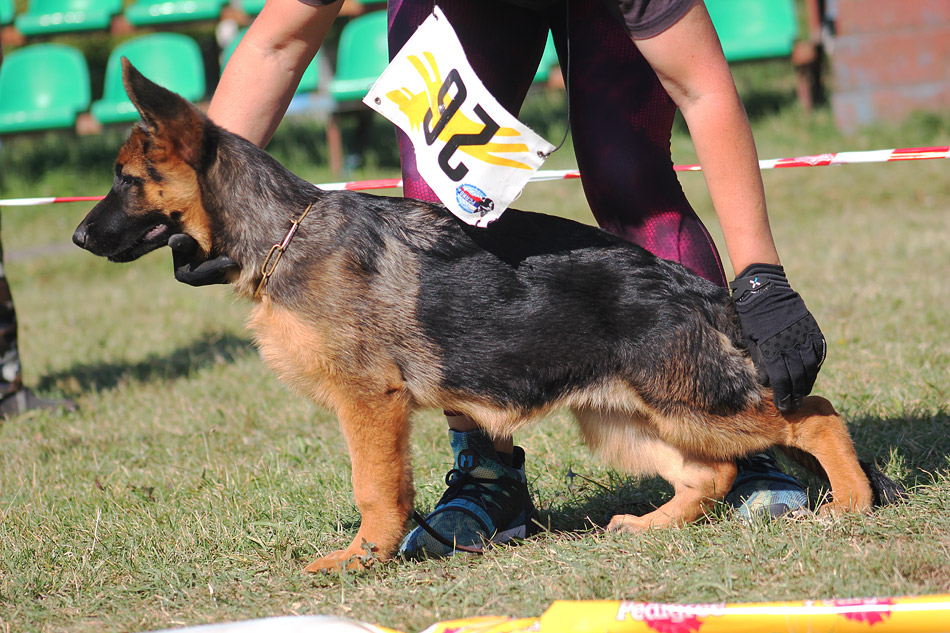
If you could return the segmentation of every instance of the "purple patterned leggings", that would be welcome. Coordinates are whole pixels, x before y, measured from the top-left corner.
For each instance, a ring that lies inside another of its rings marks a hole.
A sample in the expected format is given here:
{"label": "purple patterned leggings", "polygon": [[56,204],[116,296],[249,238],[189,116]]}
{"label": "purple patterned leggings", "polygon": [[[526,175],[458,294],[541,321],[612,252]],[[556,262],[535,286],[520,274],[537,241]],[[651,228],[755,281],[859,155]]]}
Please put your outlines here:
{"label": "purple patterned leggings", "polygon": [[[687,201],[672,166],[670,139],[675,107],[653,71],[619,23],[600,0],[565,0],[542,12],[527,10],[500,0],[439,0],[438,4],[456,30],[472,66],[495,98],[514,114],[519,111],[539,63],[550,27],[563,68],[567,40],[566,25],[569,19],[570,82],[569,87],[571,126],[575,153],[586,197],[600,227],[642,246],[661,257],[676,261],[720,286],[726,285],[723,269],[713,240]],[[432,12],[433,0],[389,0],[390,51],[398,51],[424,19]],[[436,196],[418,174],[411,144],[403,133],[398,132],[406,197],[437,201]]]}

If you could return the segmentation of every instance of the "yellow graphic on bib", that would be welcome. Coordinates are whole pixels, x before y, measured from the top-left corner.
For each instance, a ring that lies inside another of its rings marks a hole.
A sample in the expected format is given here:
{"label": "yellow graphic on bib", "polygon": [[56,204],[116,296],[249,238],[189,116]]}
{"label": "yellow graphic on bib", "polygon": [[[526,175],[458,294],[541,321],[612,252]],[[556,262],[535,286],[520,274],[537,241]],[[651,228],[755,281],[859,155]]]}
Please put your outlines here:
{"label": "yellow graphic on bib", "polygon": [[[417,56],[411,55],[407,58],[417,71],[427,86],[425,91],[415,94],[406,88],[390,91],[386,96],[397,105],[407,117],[413,130],[419,130],[423,125],[428,114],[433,120],[453,102],[447,93],[439,103],[439,94],[444,82],[432,53],[425,52],[424,56],[431,66],[431,73]],[[507,143],[489,142],[484,144],[470,145],[462,145],[457,149],[485,163],[529,170],[533,167],[520,161],[493,155],[500,153],[523,153],[529,150],[524,143]],[[436,138],[445,143],[457,135],[473,135],[483,131],[486,127],[484,123],[474,121],[460,112],[454,112]],[[519,132],[511,127],[500,127],[493,137],[520,137]]]}

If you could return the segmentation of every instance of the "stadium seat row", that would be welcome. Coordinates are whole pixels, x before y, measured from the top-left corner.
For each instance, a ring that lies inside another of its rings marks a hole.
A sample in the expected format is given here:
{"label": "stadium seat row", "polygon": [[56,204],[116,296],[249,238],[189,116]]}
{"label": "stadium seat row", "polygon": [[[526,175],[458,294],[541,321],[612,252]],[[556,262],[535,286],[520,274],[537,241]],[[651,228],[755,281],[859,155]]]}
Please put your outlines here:
{"label": "stadium seat row", "polygon": [[[27,37],[110,29],[113,18],[122,15],[135,27],[200,20],[211,20],[219,18],[227,0],[138,0],[123,10],[123,0],[31,0],[26,11],[11,20],[18,31]],[[236,0],[243,5],[248,5],[247,10],[262,4],[253,0]],[[0,0],[0,4],[12,4],[12,0]]]}
{"label": "stadium seat row", "polygon": [[[147,77],[195,103],[207,97],[207,83],[200,48],[191,37],[174,31],[143,35],[123,42],[111,52],[106,66],[102,99],[91,101],[89,71],[84,55],[74,47],[57,43],[32,44],[11,52],[0,67],[0,134],[6,134],[74,127],[80,114],[88,111],[99,124],[105,125],[135,121],[139,117],[124,91],[121,74],[121,58],[126,57]],[[327,82],[327,90],[334,104],[361,99],[388,63],[385,12],[371,12],[348,21],[342,31],[337,55],[338,61],[333,78]],[[305,72],[298,90],[299,95],[315,92],[320,85],[319,54]],[[223,70],[243,32],[222,52],[221,66]]]}
{"label": "stadium seat row", "polygon": [[[195,21],[217,20],[222,17],[222,12],[228,5],[248,16],[256,16],[263,8],[264,0],[137,0],[126,8],[122,0],[30,0],[27,10],[14,17],[13,0],[0,0],[0,25],[13,24],[20,33],[27,37],[96,30],[109,30],[114,17],[122,16],[135,28]],[[386,0],[359,0],[361,5],[385,4]]]}

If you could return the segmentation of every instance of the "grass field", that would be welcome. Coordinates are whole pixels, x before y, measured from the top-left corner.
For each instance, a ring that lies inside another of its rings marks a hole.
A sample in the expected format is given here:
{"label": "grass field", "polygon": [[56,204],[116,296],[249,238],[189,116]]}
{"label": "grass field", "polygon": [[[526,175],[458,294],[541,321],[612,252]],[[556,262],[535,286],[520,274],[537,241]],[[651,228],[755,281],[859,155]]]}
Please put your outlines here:
{"label": "grass field", "polygon": [[[500,547],[483,556],[383,564],[363,574],[303,575],[300,569],[316,556],[348,544],[358,525],[343,438],[332,415],[293,396],[263,368],[242,325],[248,306],[232,299],[226,287],[192,288],[174,282],[167,250],[124,267],[102,261],[68,244],[71,233],[91,205],[76,204],[3,210],[3,244],[17,307],[26,382],[45,395],[75,398],[80,412],[28,415],[0,424],[0,631],[134,631],[289,614],[338,614],[404,631],[419,631],[435,621],[470,615],[538,616],[556,599],[625,599],[672,602],[747,601],[950,593],[950,219],[946,160],[765,172],[773,226],[788,274],[824,329],[831,350],[815,390],[834,401],[852,429],[860,456],[874,461],[911,490],[909,501],[865,517],[745,524],[722,511],[716,520],[675,531],[617,536],[595,529],[614,511],[641,511],[669,496],[665,483],[629,479],[591,460],[566,414],[554,414],[515,439],[527,451],[529,484],[550,531],[517,546]],[[793,102],[791,77],[782,68],[736,69],[763,158],[847,150],[947,144],[950,117],[926,116],[846,137],[836,132],[826,109],[806,118]],[[111,182],[111,165],[123,134],[77,140],[60,137],[5,142],[0,151],[0,197],[103,194]],[[426,512],[439,497],[450,458],[443,419],[433,410],[415,419],[413,442],[418,507]],[[322,165],[322,131],[312,124],[286,124],[271,149],[291,167],[314,182],[333,180]],[[518,205],[591,221],[579,183],[530,184]],[[561,138],[559,98],[536,95],[524,117],[552,138]],[[391,137],[385,130],[360,177],[395,174]],[[719,238],[700,174],[680,177],[693,204]],[[673,142],[676,162],[694,162],[687,136],[679,128]],[[567,168],[573,161],[568,148],[551,159],[549,168]],[[806,478],[816,502],[822,482]]]}

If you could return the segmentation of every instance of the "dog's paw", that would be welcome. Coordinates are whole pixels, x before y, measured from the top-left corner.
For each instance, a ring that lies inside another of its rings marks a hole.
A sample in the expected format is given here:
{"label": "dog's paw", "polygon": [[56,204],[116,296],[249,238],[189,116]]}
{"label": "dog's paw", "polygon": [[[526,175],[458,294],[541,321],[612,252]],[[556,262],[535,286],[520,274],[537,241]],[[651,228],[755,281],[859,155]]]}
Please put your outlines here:
{"label": "dog's paw", "polygon": [[310,573],[337,571],[359,571],[367,569],[373,564],[382,560],[375,545],[364,540],[358,546],[354,541],[348,548],[334,552],[326,556],[319,558],[305,567],[304,571]]}
{"label": "dog's paw", "polygon": [[361,571],[367,569],[373,562],[373,560],[367,561],[359,554],[353,554],[346,550],[339,550],[328,555],[317,559],[305,567],[304,571],[308,573],[316,573],[338,571]]}
{"label": "dog's paw", "polygon": [[818,507],[817,514],[821,517],[830,517],[850,513],[861,513],[868,514],[871,510],[871,502],[869,499],[860,501],[848,502],[843,502],[833,501],[827,502]]}
{"label": "dog's paw", "polygon": [[617,514],[612,517],[605,529],[610,532],[638,532],[650,529],[653,526],[644,517],[630,514]]}

